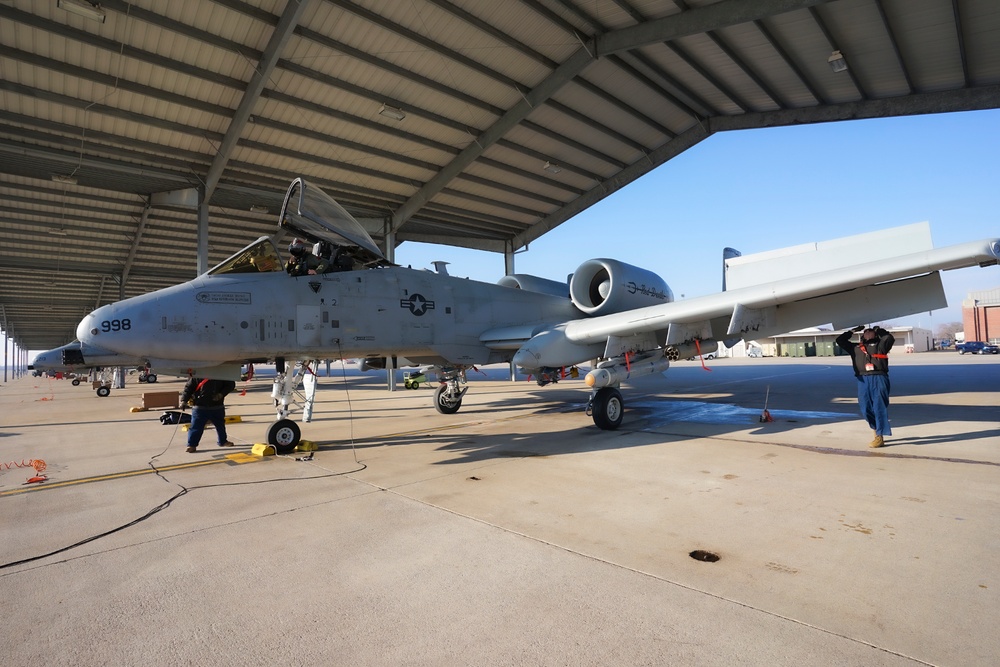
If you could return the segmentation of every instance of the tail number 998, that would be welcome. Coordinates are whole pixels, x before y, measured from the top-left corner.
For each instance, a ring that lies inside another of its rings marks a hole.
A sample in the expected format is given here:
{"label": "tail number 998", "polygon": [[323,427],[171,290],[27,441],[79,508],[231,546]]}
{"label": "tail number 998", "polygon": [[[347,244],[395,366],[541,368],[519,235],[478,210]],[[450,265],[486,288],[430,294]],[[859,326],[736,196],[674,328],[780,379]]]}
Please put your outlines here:
{"label": "tail number 998", "polygon": [[130,319],[125,318],[120,320],[119,319],[107,320],[102,321],[100,326],[103,332],[110,332],[129,331],[131,328],[131,324]]}

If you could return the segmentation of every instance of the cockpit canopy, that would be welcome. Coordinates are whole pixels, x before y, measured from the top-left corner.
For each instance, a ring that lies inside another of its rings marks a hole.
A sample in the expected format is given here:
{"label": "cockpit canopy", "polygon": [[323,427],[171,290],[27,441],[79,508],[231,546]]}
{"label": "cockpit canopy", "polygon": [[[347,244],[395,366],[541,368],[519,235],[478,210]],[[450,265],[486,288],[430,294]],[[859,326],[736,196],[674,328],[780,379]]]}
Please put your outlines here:
{"label": "cockpit canopy", "polygon": [[297,236],[315,243],[326,243],[333,246],[350,248],[350,254],[366,265],[385,261],[384,255],[361,224],[331,197],[319,188],[297,177],[290,185],[281,208],[279,222],[280,228],[292,230]]}
{"label": "cockpit canopy", "polygon": [[[359,267],[380,267],[388,264],[381,251],[361,224],[332,198],[320,189],[298,177],[291,184],[286,194],[279,217],[279,228],[293,231],[297,237],[319,244],[317,254],[329,262],[333,270],[349,270]],[[209,275],[277,272],[285,269],[285,263],[272,238],[264,236],[210,270]]]}

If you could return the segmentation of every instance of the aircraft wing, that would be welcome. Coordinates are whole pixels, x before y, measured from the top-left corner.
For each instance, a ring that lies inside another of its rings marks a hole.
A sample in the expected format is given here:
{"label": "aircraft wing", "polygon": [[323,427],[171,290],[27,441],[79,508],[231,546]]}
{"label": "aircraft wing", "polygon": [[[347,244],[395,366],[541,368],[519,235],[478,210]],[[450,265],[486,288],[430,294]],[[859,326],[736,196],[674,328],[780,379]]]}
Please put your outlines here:
{"label": "aircraft wing", "polygon": [[[817,243],[810,257],[800,258],[803,266],[820,266],[821,270],[810,273],[798,273],[769,282],[739,287],[712,295],[566,323],[566,338],[577,344],[595,343],[612,336],[627,336],[669,329],[666,343],[670,345],[697,338],[766,337],[813,325],[832,322],[835,328],[845,328],[861,322],[892,318],[946,306],[939,271],[982,265],[996,264],[1000,258],[1000,239],[990,239],[855,263],[849,261],[829,262],[832,251]],[[726,323],[725,331],[719,336],[718,325],[720,320]],[[778,254],[771,262],[787,261]]]}
{"label": "aircraft wing", "polygon": [[[768,337],[831,322],[837,329],[941,308],[947,305],[939,271],[968,267],[995,265],[1000,257],[1000,239],[992,239],[933,249],[927,222],[897,228],[752,255],[726,257],[725,291],[716,294],[633,309],[566,322],[530,333],[531,338],[518,347],[512,362],[526,368],[559,367],[602,356],[608,358],[661,347],[676,350],[678,359],[714,348],[715,342]],[[481,339],[492,347],[514,348],[517,336],[502,330],[487,331]]]}

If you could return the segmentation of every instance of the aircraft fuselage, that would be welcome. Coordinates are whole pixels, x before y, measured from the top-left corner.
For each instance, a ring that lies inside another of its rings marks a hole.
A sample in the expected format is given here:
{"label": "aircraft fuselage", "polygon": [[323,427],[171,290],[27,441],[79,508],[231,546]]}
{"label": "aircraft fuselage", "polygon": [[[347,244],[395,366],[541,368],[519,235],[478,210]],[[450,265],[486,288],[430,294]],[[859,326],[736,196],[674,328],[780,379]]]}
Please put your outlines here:
{"label": "aircraft fuselage", "polygon": [[482,332],[507,325],[540,326],[579,318],[583,314],[564,298],[401,267],[391,267],[292,277],[284,272],[204,274],[189,282],[99,308],[82,321],[78,329],[79,339],[143,358],[189,362],[193,366],[262,358],[273,359],[344,358],[400,355],[421,363],[440,361],[458,365],[494,363],[509,360],[514,351],[490,349],[479,340]]}

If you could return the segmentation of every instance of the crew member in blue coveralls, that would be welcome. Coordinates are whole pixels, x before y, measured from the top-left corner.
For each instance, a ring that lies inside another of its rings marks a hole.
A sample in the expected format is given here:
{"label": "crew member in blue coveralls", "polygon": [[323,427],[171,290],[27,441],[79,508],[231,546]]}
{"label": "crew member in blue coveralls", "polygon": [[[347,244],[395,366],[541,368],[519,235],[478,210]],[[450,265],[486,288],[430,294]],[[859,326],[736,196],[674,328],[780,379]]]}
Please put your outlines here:
{"label": "crew member in blue coveralls", "polygon": [[181,399],[182,411],[187,405],[192,405],[192,418],[188,433],[186,453],[195,453],[207,423],[211,421],[216,428],[219,447],[230,447],[235,445],[227,439],[224,398],[235,389],[235,382],[192,377],[186,384]]}
{"label": "crew member in blue coveralls", "polygon": [[[844,332],[837,338],[836,343],[852,357],[853,367],[858,383],[858,400],[861,414],[872,428],[874,437],[869,446],[873,448],[882,447],[884,443],[884,437],[892,434],[889,422],[888,411],[890,392],[888,354],[894,343],[894,337],[882,327],[868,328],[859,326]],[[859,344],[854,343],[850,340],[854,332],[862,331]]]}

